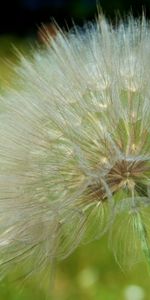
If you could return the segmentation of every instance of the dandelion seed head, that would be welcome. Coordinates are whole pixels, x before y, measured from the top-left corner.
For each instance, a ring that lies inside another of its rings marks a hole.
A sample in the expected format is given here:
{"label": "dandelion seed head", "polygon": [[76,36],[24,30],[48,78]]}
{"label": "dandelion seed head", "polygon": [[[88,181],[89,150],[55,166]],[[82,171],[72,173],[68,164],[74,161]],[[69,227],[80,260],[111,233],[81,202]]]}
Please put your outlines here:
{"label": "dandelion seed head", "polygon": [[24,265],[27,261],[31,266],[30,272],[42,270],[55,259],[64,259],[80,244],[96,238],[107,232],[117,261],[124,265],[128,259],[132,263],[142,257],[143,251],[149,259],[150,255],[149,244],[149,212],[150,170],[150,97],[149,79],[150,75],[150,56],[149,52],[150,38],[150,29],[145,20],[139,21],[129,20],[127,24],[120,23],[116,29],[109,25],[104,17],[100,17],[92,26],[86,26],[85,30],[80,32],[77,28],[68,34],[59,32],[54,40],[47,41],[47,49],[37,50],[32,59],[27,58],[21,55],[21,63],[17,68],[17,72],[20,78],[18,82],[20,88],[11,90],[1,98],[4,108],[1,114],[0,133],[1,137],[0,150],[1,172],[0,181],[0,209],[1,213],[0,242],[0,261],[2,268],[2,276],[16,263]]}

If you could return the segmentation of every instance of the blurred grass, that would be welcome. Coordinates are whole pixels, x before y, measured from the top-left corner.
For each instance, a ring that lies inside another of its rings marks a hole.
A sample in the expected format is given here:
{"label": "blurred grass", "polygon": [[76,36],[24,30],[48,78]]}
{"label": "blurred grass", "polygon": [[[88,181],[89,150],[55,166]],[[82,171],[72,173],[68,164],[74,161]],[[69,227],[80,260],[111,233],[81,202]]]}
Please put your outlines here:
{"label": "blurred grass", "polygon": [[14,65],[18,63],[19,61],[17,51],[24,53],[28,56],[31,52],[31,49],[35,47],[35,40],[32,38],[26,38],[22,39],[18,37],[9,35],[4,35],[0,36],[0,90],[3,90],[14,83],[14,73],[13,69]]}
{"label": "blurred grass", "polygon": [[[125,296],[125,292],[128,287],[134,285],[141,287],[145,296],[142,298],[136,298],[133,294],[132,300],[150,300],[150,276],[144,264],[139,264],[130,270],[123,272],[116,263],[112,254],[109,250],[107,244],[107,238],[105,237],[98,241],[95,241],[89,245],[85,245],[76,250],[70,257],[56,266],[55,275],[55,283],[52,291],[50,286],[48,292],[46,286],[39,283],[41,278],[33,278],[27,281],[23,289],[19,282],[13,280],[12,275],[6,278],[0,285],[0,300],[44,300],[46,299],[63,300],[129,300]],[[14,73],[11,71],[10,64],[16,64],[18,61],[14,48],[16,48],[22,51],[28,55],[32,48],[29,46],[35,42],[28,39],[21,39],[10,36],[2,36],[0,39],[0,88],[1,92],[5,91],[12,84]]]}

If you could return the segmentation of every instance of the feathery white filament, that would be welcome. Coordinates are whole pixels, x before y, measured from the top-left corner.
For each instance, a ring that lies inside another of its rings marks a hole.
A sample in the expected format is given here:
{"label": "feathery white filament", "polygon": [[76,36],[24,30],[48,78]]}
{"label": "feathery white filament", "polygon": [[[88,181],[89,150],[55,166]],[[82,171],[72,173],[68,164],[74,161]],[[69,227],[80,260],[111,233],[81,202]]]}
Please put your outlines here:
{"label": "feathery white filament", "polygon": [[[129,254],[133,257],[142,247],[142,241],[147,245],[150,231],[149,217],[150,163],[150,88],[149,84],[150,72],[150,29],[145,20],[139,21],[130,20],[126,25],[120,24],[117,29],[113,29],[101,15],[97,22],[83,32],[76,30],[68,34],[58,33],[55,40],[50,40],[46,50],[37,50],[32,61],[22,56],[20,66],[17,71],[22,81],[22,89],[18,91],[12,90],[2,97],[4,108],[0,120],[0,162],[1,166],[0,185],[0,260],[2,275],[15,263],[23,264],[27,261],[31,262],[31,270],[43,269],[55,258],[63,258],[70,254],[82,241],[88,241],[99,236],[109,230],[113,247],[117,244],[119,251],[121,241],[125,242],[125,248],[127,255],[121,254],[121,260],[117,254],[119,263],[128,259]],[[140,244],[138,229],[146,230],[145,236]],[[140,226],[138,220],[145,222],[145,226]]]}

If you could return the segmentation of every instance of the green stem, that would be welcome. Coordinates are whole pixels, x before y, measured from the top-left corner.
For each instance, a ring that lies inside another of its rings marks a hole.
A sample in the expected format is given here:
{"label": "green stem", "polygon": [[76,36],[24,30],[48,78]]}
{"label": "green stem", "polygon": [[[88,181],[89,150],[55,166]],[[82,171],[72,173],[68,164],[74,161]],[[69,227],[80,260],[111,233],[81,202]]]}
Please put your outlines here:
{"label": "green stem", "polygon": [[136,213],[135,222],[135,227],[137,231],[139,239],[141,243],[141,248],[148,264],[149,270],[150,272],[150,249],[148,239],[148,235],[147,230],[141,216],[140,212],[138,212]]}

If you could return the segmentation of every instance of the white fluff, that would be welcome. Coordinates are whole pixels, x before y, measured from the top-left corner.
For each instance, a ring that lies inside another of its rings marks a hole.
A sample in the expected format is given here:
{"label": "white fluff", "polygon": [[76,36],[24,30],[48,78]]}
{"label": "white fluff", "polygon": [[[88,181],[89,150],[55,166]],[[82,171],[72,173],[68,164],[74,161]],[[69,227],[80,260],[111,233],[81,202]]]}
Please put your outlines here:
{"label": "white fluff", "polygon": [[[116,259],[125,265],[128,258],[132,264],[139,256],[140,248],[149,260],[149,243],[150,163],[150,29],[145,20],[139,21],[131,20],[126,24],[121,23],[116,30],[109,26],[104,17],[100,16],[95,24],[89,25],[82,31],[76,29],[68,34],[58,33],[54,41],[50,39],[46,49],[37,51],[31,60],[22,56],[20,65],[17,69],[19,89],[10,91],[1,98],[3,109],[0,122],[0,162],[1,166],[0,187],[0,260],[2,276],[13,267],[16,263],[23,264],[30,261],[31,271],[43,269],[54,259],[62,259],[71,253],[79,244],[101,236],[108,230],[112,246],[115,250]],[[122,250],[122,244],[126,251]]]}

